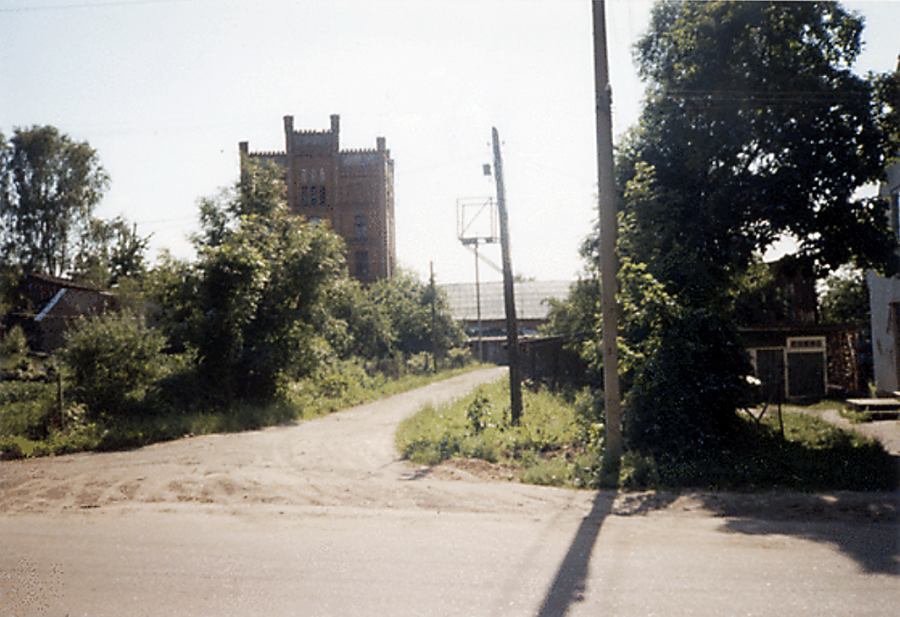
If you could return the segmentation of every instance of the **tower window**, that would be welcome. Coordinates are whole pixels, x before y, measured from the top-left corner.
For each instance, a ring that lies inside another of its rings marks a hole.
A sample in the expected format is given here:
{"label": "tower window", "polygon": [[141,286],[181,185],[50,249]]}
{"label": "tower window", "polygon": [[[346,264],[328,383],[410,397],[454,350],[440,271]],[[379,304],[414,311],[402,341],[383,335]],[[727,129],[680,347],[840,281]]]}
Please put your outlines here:
{"label": "tower window", "polygon": [[359,277],[363,277],[368,275],[368,251],[357,251],[355,254],[355,275]]}
{"label": "tower window", "polygon": [[300,205],[303,207],[313,207],[324,206],[326,203],[326,191],[325,187],[311,186],[302,186],[300,194]]}
{"label": "tower window", "polygon": [[365,217],[361,215],[355,215],[354,218],[354,237],[358,240],[367,240],[367,222]]}

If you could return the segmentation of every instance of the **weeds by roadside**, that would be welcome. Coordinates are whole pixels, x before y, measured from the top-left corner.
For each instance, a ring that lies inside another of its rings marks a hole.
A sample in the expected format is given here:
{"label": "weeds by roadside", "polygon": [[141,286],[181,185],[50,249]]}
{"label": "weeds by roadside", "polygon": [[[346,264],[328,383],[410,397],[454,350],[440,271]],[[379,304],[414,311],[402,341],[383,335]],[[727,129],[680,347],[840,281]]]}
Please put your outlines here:
{"label": "weeds by roadside", "polygon": [[838,428],[808,413],[797,411],[787,411],[783,414],[784,436],[775,417],[766,417],[759,427],[747,421],[742,428],[742,435],[732,447],[704,456],[684,456],[636,457],[623,461],[623,471],[620,480],[624,488],[662,487],[671,488],[687,487],[717,490],[757,490],[780,489],[803,491],[873,491],[894,490],[900,481],[897,467],[893,459],[878,442],[854,432]]}
{"label": "weeds by roadside", "polygon": [[433,465],[455,456],[512,464],[520,469],[519,478],[530,483],[560,486],[593,486],[599,479],[603,435],[602,414],[594,397],[586,393],[561,397],[547,391],[523,390],[523,420],[519,426],[511,426],[509,418],[509,382],[501,381],[477,389],[473,396],[439,408],[429,406],[400,425],[397,435],[397,447],[404,457],[418,464]]}
{"label": "weeds by roadside", "polygon": [[197,388],[197,380],[173,366],[169,376],[133,402],[132,413],[100,419],[87,419],[83,406],[63,399],[61,413],[59,387],[47,366],[30,366],[33,381],[5,381],[0,388],[0,456],[7,458],[23,458],[87,451],[121,450],[194,435],[253,430],[286,422],[307,420],[422,386],[429,383],[483,367],[476,364],[460,365],[435,372],[417,368],[424,363],[414,356],[404,367],[391,366],[392,371],[386,372],[360,361],[343,361],[324,366],[310,377],[283,385],[283,393],[276,401],[264,404],[236,403],[226,407],[211,402]]}
{"label": "weeds by roadside", "polygon": [[510,426],[508,419],[508,384],[500,382],[478,389],[474,395],[439,408],[427,407],[403,423],[397,433],[397,448],[404,457],[418,464],[433,465],[452,457],[477,458],[514,466],[522,482],[547,485],[595,488],[617,486],[626,489],[682,487],[739,490],[787,489],[806,491],[841,490],[893,490],[900,482],[895,462],[879,443],[855,432],[842,430],[808,413],[787,410],[783,415],[784,435],[775,414],[765,417],[759,425],[747,419],[740,427],[732,447],[704,457],[689,454],[654,457],[628,452],[612,475],[602,469],[604,427],[601,401],[589,393],[557,395],[525,389],[522,426]]}

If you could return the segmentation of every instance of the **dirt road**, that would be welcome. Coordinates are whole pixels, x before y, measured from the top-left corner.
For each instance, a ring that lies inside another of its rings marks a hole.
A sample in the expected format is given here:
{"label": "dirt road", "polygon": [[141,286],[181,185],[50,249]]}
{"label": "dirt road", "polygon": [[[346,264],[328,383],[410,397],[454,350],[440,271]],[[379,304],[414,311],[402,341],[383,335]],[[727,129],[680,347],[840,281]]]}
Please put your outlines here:
{"label": "dirt road", "polygon": [[394,433],[400,421],[429,402],[438,403],[471,391],[478,383],[503,378],[504,369],[491,369],[457,377],[422,389],[319,419],[252,432],[195,437],[119,453],[86,454],[0,463],[0,514],[56,514],[102,508],[159,510],[176,503],[227,506],[239,511],[254,505],[330,506],[478,511],[531,501],[529,487],[507,486],[499,499],[495,488],[481,483],[470,485],[451,481],[471,475],[447,468],[432,474],[401,461],[394,447]]}
{"label": "dirt road", "polygon": [[0,617],[31,615],[674,615],[883,615],[895,613],[900,590],[900,533],[897,495],[827,495],[617,494],[530,487],[479,474],[459,463],[428,470],[399,461],[392,442],[397,423],[427,402],[439,403],[464,394],[480,382],[502,378],[500,369],[478,372],[322,419],[249,433],[197,437],[121,453],[93,454],[0,463]]}

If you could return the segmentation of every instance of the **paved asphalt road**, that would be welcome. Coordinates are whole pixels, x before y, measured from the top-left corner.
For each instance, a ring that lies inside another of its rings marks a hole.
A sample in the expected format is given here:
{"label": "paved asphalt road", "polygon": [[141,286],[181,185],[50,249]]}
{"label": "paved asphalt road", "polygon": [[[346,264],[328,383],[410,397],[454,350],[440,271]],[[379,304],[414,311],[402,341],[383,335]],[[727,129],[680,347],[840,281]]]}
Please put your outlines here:
{"label": "paved asphalt road", "polygon": [[398,460],[391,446],[395,424],[422,404],[457,397],[480,381],[503,377],[496,370],[481,372],[319,420],[245,434],[199,437],[129,452],[0,463],[0,616],[75,615],[336,615],[621,615],[900,616],[900,521],[897,494],[825,495],[619,494],[533,487],[483,478],[452,467],[418,469]]}

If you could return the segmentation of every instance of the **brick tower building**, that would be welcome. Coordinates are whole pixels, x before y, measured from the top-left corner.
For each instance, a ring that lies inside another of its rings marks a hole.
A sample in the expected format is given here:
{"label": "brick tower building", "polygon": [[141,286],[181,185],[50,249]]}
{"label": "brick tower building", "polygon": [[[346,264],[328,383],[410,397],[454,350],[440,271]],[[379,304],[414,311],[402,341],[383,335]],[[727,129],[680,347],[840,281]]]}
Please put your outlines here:
{"label": "brick tower building", "polygon": [[393,178],[394,165],[384,137],[377,137],[375,149],[341,150],[339,145],[340,117],[332,114],[330,129],[325,131],[295,131],[292,116],[284,116],[285,152],[249,152],[249,142],[239,142],[242,162],[245,158],[263,162],[275,162],[285,170],[287,204],[291,211],[311,221],[328,220],[331,227],[346,243],[350,274],[364,284],[393,277],[396,263]]}

